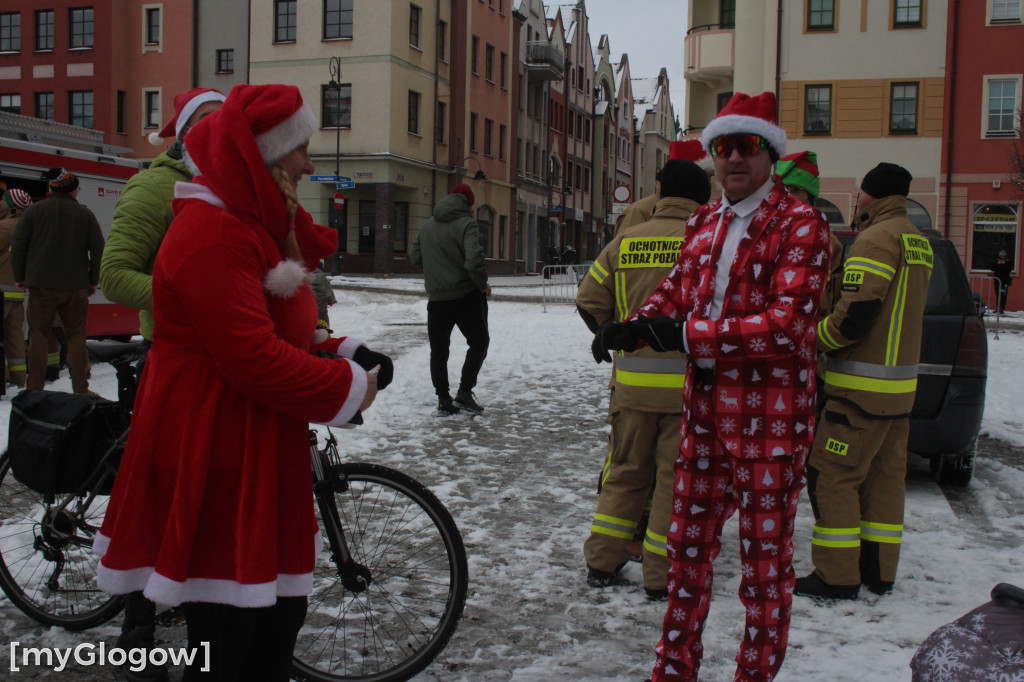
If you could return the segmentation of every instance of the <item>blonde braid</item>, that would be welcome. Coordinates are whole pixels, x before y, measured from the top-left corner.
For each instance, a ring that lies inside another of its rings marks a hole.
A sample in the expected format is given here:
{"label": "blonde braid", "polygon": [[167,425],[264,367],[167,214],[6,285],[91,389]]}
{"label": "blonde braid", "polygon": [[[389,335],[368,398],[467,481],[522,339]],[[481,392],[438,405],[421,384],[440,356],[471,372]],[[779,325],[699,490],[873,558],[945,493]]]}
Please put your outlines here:
{"label": "blonde braid", "polygon": [[295,189],[282,166],[276,165],[268,169],[270,173],[284,196],[286,201],[289,218],[289,227],[285,245],[286,257],[302,264],[305,262],[295,232],[295,217],[299,204]]}

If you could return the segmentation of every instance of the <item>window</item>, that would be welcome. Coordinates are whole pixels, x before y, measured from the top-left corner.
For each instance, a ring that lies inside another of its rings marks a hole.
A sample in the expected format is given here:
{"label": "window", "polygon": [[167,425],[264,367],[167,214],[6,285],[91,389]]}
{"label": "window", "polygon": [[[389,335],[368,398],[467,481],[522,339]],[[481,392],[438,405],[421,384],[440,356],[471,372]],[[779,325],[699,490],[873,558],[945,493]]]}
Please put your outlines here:
{"label": "window", "polygon": [[477,151],[476,136],[476,132],[478,115],[475,113],[471,113],[470,118],[470,129],[469,133],[470,139],[469,146],[471,151]]}
{"label": "window", "polygon": [[835,27],[835,0],[808,0],[807,31],[824,30],[833,30]]}
{"label": "window", "polygon": [[157,91],[147,91],[144,93],[145,107],[145,128],[158,128],[160,123],[160,93]]}
{"label": "window", "polygon": [[891,90],[890,133],[917,133],[917,127],[918,83],[892,83]]}
{"label": "window", "polygon": [[20,52],[20,39],[21,35],[20,16],[20,12],[5,12],[0,14],[0,52]]}
{"label": "window", "polygon": [[502,89],[507,89],[507,75],[506,77],[507,69],[508,55],[503,52],[500,55],[500,73],[499,77],[500,81],[500,85]]}
{"label": "window", "polygon": [[69,91],[69,124],[87,128],[93,128],[93,93],[90,89],[85,91]]}
{"label": "window", "polygon": [[922,8],[923,0],[894,0],[894,6],[893,27],[918,27],[922,26]]}
{"label": "window", "polygon": [[322,104],[321,119],[323,128],[351,128],[351,84],[347,83],[335,84],[333,88],[331,84],[321,85],[321,100]]}
{"label": "window", "polygon": [[94,30],[93,23],[93,9],[90,7],[86,8],[74,8],[69,10],[69,45],[71,49],[91,49],[93,45]]}
{"label": "window", "polygon": [[35,117],[44,120],[54,120],[54,96],[53,92],[38,92],[34,94],[35,104]]}
{"label": "window", "polygon": [[409,34],[409,45],[419,48],[420,44],[420,27],[421,9],[415,5],[410,5]]}
{"label": "window", "polygon": [[353,37],[353,0],[324,0],[323,11],[323,39],[349,39]]}
{"label": "window", "polygon": [[446,110],[446,103],[439,101],[438,100],[435,123],[435,139],[437,143],[443,144],[445,140]]}
{"label": "window", "polygon": [[985,134],[994,137],[1015,136],[1015,124],[1014,115],[1017,108],[1018,86],[1018,79],[994,79],[988,80],[988,87]]}
{"label": "window", "polygon": [[145,25],[144,29],[146,45],[158,45],[161,41],[161,20],[159,8],[147,8],[145,11]]}
{"label": "window", "polygon": [[506,259],[506,244],[507,220],[507,216],[499,216],[498,243],[498,258],[502,260]]}
{"label": "window", "polygon": [[483,133],[484,137],[483,142],[484,147],[483,150],[485,156],[492,156],[492,137],[493,121],[490,119],[485,119],[483,129]]}
{"label": "window", "polygon": [[439,20],[437,30],[437,56],[440,61],[447,61],[446,43],[447,37],[447,23]]}
{"label": "window", "polygon": [[216,51],[216,72],[222,74],[234,73],[234,49],[220,49]]}
{"label": "window", "polygon": [[804,134],[830,134],[832,85],[807,85],[805,91],[804,130]]}
{"label": "window", "polygon": [[999,251],[1004,249],[1008,252],[1010,262],[1016,262],[1016,247],[1018,236],[1019,209],[1015,206],[1002,204],[985,204],[975,206],[972,223],[972,239],[971,270],[987,271],[995,261]]}
{"label": "window", "polygon": [[507,131],[507,127],[502,123],[499,127],[498,150],[498,157],[501,161],[505,159],[505,142]]}
{"label": "window", "polygon": [[373,200],[359,200],[358,253],[373,253],[375,249],[376,215],[376,202]]}
{"label": "window", "polygon": [[719,12],[719,28],[726,29],[731,29],[735,28],[736,7],[736,0],[721,0]]}
{"label": "window", "polygon": [[42,10],[35,12],[36,40],[35,49],[38,51],[52,51],[54,48],[54,10]]}
{"label": "window", "polygon": [[419,134],[419,119],[420,97],[420,93],[410,90],[408,93],[408,132],[414,134]]}
{"label": "window", "polygon": [[115,119],[116,131],[119,133],[125,133],[124,118],[125,105],[127,93],[124,91],[117,91],[116,96],[116,106]]}
{"label": "window", "polygon": [[393,204],[394,214],[392,236],[392,248],[395,253],[405,253],[407,249],[408,226],[409,206],[409,202],[396,202]]}
{"label": "window", "polygon": [[991,11],[991,22],[995,23],[1002,22],[1019,22],[1021,18],[1020,7],[1020,0],[992,0]]}
{"label": "window", "polygon": [[17,114],[21,113],[21,94],[0,94],[0,111],[10,113]]}
{"label": "window", "polygon": [[475,74],[479,74],[478,67],[478,58],[479,38],[473,35],[471,45],[471,72]]}
{"label": "window", "polygon": [[718,93],[716,97],[716,103],[717,111],[720,112],[728,103],[731,99],[733,95],[733,91],[728,91],[726,92]]}
{"label": "window", "polygon": [[296,0],[275,0],[274,10],[275,12],[275,26],[274,43],[293,42],[296,40],[297,18]]}
{"label": "window", "polygon": [[494,81],[493,74],[494,52],[494,47],[488,43],[485,48],[485,76],[486,80],[492,82]]}
{"label": "window", "polygon": [[477,222],[480,232],[480,241],[485,257],[489,258],[492,256],[491,249],[491,235],[493,224],[494,212],[487,206],[481,206],[477,211]]}

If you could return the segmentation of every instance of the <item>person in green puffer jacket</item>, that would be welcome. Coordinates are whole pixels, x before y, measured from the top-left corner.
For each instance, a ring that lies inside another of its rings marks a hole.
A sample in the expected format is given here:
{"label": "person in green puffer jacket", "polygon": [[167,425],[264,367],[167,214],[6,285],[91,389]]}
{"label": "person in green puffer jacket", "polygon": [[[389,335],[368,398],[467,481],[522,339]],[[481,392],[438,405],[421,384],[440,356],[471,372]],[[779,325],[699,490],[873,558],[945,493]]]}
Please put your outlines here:
{"label": "person in green puffer jacket", "polygon": [[[157,252],[174,217],[172,206],[175,183],[189,183],[199,171],[188,157],[184,139],[188,131],[205,116],[219,109],[226,97],[215,89],[197,88],[175,95],[175,116],[160,132],[150,135],[150,142],[157,145],[173,135],[175,140],[171,147],[156,158],[150,168],[131,177],[115,209],[112,224],[101,261],[100,282],[104,295],[110,300],[139,310],[140,333],[148,341],[152,341],[154,330],[152,286],[152,272]],[[125,594],[125,614],[118,646],[125,649],[151,649],[155,644],[155,605],[140,592]],[[131,682],[162,681],[167,679],[166,666],[149,665],[136,672],[125,665],[122,670]]]}
{"label": "person in green puffer jacket", "polygon": [[[438,412],[442,415],[456,414],[462,409],[477,414],[483,411],[472,393],[488,349],[487,299],[490,295],[485,264],[485,255],[480,238],[480,229],[470,211],[475,199],[472,189],[461,182],[452,189],[452,193],[440,200],[434,210],[433,216],[424,223],[410,250],[410,263],[424,270],[424,284],[428,299],[427,311],[431,377],[438,400]],[[454,401],[450,395],[447,367],[452,329],[457,326],[465,337],[469,346],[462,369],[460,385]]]}
{"label": "person in green puffer jacket", "polygon": [[174,134],[175,144],[155,159],[150,168],[132,177],[117,204],[102,260],[100,282],[104,295],[113,302],[139,309],[140,332],[145,339],[152,341],[153,330],[151,274],[158,249],[173,218],[172,202],[175,182],[190,182],[195,173],[189,161],[183,140],[187,131],[206,115],[219,109],[225,98],[223,94],[213,89],[198,88],[179,94],[174,98],[175,116],[158,135],[150,135],[150,141],[157,144]]}

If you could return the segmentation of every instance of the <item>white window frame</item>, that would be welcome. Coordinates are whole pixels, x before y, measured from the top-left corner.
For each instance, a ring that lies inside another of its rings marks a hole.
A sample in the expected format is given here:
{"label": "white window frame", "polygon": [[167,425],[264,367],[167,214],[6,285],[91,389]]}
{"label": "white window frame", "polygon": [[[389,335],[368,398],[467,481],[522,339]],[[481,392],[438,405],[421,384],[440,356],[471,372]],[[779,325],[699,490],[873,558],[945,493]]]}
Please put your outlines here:
{"label": "white window frame", "polygon": [[[163,3],[155,3],[153,4],[146,4],[141,6],[141,47],[142,53],[155,52],[163,52],[163,35],[166,16],[163,9]],[[148,23],[147,21],[150,9],[159,12],[159,33],[156,43],[148,43]]]}
{"label": "white window frame", "polygon": [[[142,88],[140,107],[141,111],[140,126],[144,137],[154,130],[158,131],[162,129],[162,108],[163,104],[162,87]],[[148,125],[148,118],[149,110],[147,105],[147,101],[150,94],[156,94],[158,103],[158,119],[155,126]]]}
{"label": "white window frame", "polygon": [[1024,2],[1017,0],[1018,4],[1018,14],[1016,19],[993,19],[995,2],[1003,2],[1006,0],[986,0],[986,26],[995,26],[1019,24],[1022,23],[1022,13],[1024,13]]}
{"label": "white window frame", "polygon": [[1016,113],[1021,106],[1022,98],[1022,85],[1024,85],[1024,74],[983,75],[983,82],[981,107],[982,111],[980,138],[985,139],[1015,139],[1019,137],[1014,130],[1013,134],[1001,133],[991,134],[988,128],[989,100],[990,82],[1011,80],[1016,81],[1014,111],[1014,129],[1017,122]]}

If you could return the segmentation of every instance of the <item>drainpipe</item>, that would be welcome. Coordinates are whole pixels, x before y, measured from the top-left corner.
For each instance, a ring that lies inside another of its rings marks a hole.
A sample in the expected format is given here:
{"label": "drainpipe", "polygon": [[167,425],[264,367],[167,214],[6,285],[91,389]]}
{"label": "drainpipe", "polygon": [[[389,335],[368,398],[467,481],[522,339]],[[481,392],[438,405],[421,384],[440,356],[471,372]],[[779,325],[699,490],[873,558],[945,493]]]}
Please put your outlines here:
{"label": "drainpipe", "polygon": [[776,56],[775,93],[777,102],[780,102],[781,92],[781,44],[782,38],[783,0],[778,0],[777,13],[777,33]]}
{"label": "drainpipe", "polygon": [[[438,131],[443,122],[437,121],[437,117],[439,97],[439,85],[438,81],[439,67],[439,55],[440,45],[435,45],[433,89],[433,96],[434,107],[433,116],[435,124],[434,129],[434,138],[432,144],[432,159],[430,201],[431,212],[436,204],[436,186],[438,142]],[[435,28],[434,35],[436,44],[439,34],[441,1],[436,0],[435,7]],[[450,77],[449,79],[449,90],[450,88]]]}
{"label": "drainpipe", "polygon": [[949,100],[949,116],[946,145],[946,172],[945,176],[946,192],[944,207],[943,236],[949,239],[951,214],[952,172],[954,137],[955,100],[957,72],[958,36],[957,26],[959,19],[960,0],[954,0],[953,21],[949,24],[949,29],[953,30],[951,53]]}

